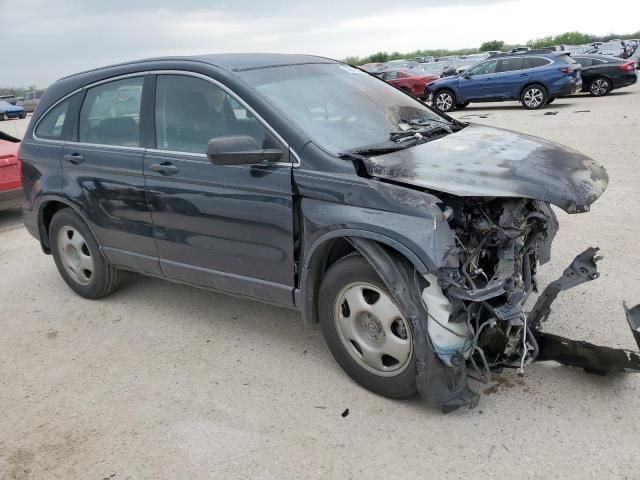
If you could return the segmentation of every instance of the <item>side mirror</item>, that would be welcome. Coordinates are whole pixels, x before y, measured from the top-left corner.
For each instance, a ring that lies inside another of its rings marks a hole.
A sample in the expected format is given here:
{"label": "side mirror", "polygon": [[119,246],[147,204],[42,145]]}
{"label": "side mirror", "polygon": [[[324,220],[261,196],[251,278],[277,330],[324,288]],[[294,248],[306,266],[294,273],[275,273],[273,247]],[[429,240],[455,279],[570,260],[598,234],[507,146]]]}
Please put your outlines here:
{"label": "side mirror", "polygon": [[274,149],[264,149],[259,146],[253,137],[245,135],[237,135],[233,136],[216,137],[209,140],[207,150],[207,156],[210,162],[216,165],[235,165],[258,164],[267,164],[279,160],[283,154],[282,150]]}

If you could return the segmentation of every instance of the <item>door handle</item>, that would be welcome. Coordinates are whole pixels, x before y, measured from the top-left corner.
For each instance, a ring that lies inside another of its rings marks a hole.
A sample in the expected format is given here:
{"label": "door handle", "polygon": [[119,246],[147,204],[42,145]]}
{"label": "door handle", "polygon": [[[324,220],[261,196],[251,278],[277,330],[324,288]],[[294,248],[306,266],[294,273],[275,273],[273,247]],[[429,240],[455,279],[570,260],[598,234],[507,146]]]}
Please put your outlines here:
{"label": "door handle", "polygon": [[160,173],[164,175],[171,175],[176,173],[180,170],[178,167],[169,162],[165,162],[158,164],[159,163],[149,165],[149,169],[156,172]]}
{"label": "door handle", "polygon": [[63,159],[68,162],[74,165],[77,165],[83,162],[84,162],[84,157],[77,153],[72,153],[74,154],[68,154],[64,155]]}

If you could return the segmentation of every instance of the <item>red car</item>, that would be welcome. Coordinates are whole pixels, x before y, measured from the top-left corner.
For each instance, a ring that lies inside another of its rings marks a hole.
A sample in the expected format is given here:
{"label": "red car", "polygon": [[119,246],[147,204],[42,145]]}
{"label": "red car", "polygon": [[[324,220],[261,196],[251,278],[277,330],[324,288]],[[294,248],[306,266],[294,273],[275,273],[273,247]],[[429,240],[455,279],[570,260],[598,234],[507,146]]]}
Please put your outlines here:
{"label": "red car", "polygon": [[430,74],[421,75],[415,74],[405,70],[387,70],[382,73],[381,78],[392,85],[405,91],[418,98],[426,98],[426,85],[431,82],[440,78],[438,75]]}
{"label": "red car", "polygon": [[16,207],[21,204],[23,193],[21,185],[21,169],[18,157],[19,140],[15,138],[0,132],[0,210]]}

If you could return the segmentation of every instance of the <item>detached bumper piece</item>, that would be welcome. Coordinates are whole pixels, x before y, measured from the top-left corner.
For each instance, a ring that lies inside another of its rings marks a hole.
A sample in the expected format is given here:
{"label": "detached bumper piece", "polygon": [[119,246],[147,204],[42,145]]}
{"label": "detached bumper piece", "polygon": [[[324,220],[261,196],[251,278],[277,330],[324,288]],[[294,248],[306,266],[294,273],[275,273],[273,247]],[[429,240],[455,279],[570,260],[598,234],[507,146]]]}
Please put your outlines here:
{"label": "detached bumper piece", "polygon": [[[601,257],[596,256],[598,248],[590,248],[578,255],[559,279],[548,285],[540,296],[529,316],[533,326],[533,334],[539,349],[535,361],[554,361],[567,366],[582,368],[588,373],[599,375],[622,372],[640,372],[640,352],[595,345],[584,341],[571,340],[563,337],[543,332],[540,329],[542,322],[546,321],[550,313],[550,306],[560,292],[599,277],[596,264]],[[640,351],[640,304],[630,309],[624,304],[628,323]]]}

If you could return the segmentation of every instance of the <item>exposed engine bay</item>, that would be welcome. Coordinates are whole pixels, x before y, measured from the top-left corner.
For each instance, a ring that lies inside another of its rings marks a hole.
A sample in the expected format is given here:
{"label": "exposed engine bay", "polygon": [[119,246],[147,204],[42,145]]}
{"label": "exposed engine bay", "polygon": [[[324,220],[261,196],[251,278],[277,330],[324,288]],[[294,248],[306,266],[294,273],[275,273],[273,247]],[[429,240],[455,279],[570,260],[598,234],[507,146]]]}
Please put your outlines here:
{"label": "exposed engine bay", "polygon": [[[543,289],[529,312],[526,305],[531,294],[539,291],[537,268],[550,260],[551,245],[559,227],[555,214],[546,202],[529,199],[443,196],[441,208],[455,238],[455,245],[447,250],[441,266],[435,272],[420,276],[415,270],[399,267],[394,260],[365,240],[351,239],[353,243],[377,269],[392,293],[397,292],[395,299],[414,326],[418,391],[427,402],[447,412],[464,406],[475,407],[480,396],[468,386],[469,378],[485,383],[491,381],[491,373],[507,368],[515,369],[522,376],[527,365],[534,361],[556,361],[565,365],[582,368],[589,373],[602,375],[623,371],[640,372],[640,353],[598,346],[582,341],[576,341],[544,332],[543,327],[551,311],[550,306],[560,292],[599,277],[596,262],[600,259],[597,248],[589,248],[577,256],[560,278]],[[627,318],[640,350],[640,305],[627,310]],[[414,284],[413,293],[408,296],[402,285]]]}
{"label": "exposed engine bay", "polygon": [[[555,360],[568,365],[584,368],[588,373],[603,374],[621,371],[640,371],[640,357],[638,353],[605,348],[544,333],[542,328],[550,313],[550,305],[561,291],[598,278],[596,262],[600,259],[597,248],[590,248],[579,255],[559,279],[544,290],[531,310],[527,313],[524,306],[531,294],[538,291],[537,268],[550,260],[551,244],[558,229],[557,219],[549,205],[541,201],[526,199],[452,197],[444,201],[444,212],[456,239],[456,248],[450,250],[444,266],[437,271],[438,284],[450,302],[448,323],[438,321],[439,328],[435,335],[431,325],[429,331],[435,352],[444,363],[452,367],[466,362],[468,375],[482,382],[490,381],[492,371],[504,368],[514,368],[523,376],[525,366],[533,361]],[[431,311],[428,322],[435,323],[435,315]],[[630,327],[635,331],[640,326],[630,321]]]}

